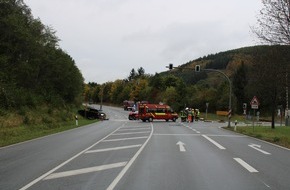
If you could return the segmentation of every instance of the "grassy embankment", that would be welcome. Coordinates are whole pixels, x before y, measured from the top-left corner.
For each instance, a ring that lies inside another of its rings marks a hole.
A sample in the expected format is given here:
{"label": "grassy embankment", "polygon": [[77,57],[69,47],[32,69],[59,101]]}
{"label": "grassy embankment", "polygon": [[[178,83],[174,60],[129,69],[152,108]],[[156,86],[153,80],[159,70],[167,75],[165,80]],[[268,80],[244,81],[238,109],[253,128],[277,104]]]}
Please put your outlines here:
{"label": "grassy embankment", "polygon": [[256,127],[249,126],[243,127],[245,126],[237,126],[237,128],[236,132],[240,133],[257,138],[263,140],[279,145],[285,147],[290,148],[290,127],[289,127],[281,126],[283,127],[277,126],[273,129],[272,130],[271,126],[254,126]]}
{"label": "grassy embankment", "polygon": [[57,109],[52,109],[48,107],[41,107],[36,109],[22,108],[16,111],[10,111],[8,112],[0,110],[0,147],[1,147],[21,142],[56,133],[75,128],[89,124],[98,121],[96,120],[88,120],[78,115],[78,126],[76,126],[75,117],[75,113],[77,113],[77,109],[67,109],[63,110]]}
{"label": "grassy embankment", "polygon": [[[273,130],[270,125],[264,126],[263,126],[261,122],[258,123],[256,122],[253,127],[252,121],[246,120],[243,116],[235,115],[231,120],[232,122],[236,120],[239,122],[242,122],[248,124],[245,126],[241,126],[237,125],[236,132],[246,135],[269,142],[288,148],[290,148],[290,127],[285,127],[284,124],[280,127],[280,121],[278,118],[275,122],[275,127]],[[234,126],[230,127],[232,128],[227,128],[227,118],[225,117],[217,116],[214,114],[209,114],[208,116],[209,120],[223,120],[225,123],[225,129],[231,130],[234,131]],[[270,121],[270,117],[268,118],[260,118],[264,120]]]}

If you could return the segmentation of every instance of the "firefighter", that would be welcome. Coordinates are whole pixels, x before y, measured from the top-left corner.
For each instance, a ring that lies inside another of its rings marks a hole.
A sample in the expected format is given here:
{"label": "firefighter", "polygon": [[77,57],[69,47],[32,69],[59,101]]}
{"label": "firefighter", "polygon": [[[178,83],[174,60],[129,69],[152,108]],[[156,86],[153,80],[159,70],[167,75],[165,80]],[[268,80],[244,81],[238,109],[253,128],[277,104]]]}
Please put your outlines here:
{"label": "firefighter", "polygon": [[182,110],[180,113],[181,122],[185,122],[187,117],[187,115],[185,111],[186,110]]}
{"label": "firefighter", "polygon": [[188,123],[192,122],[192,116],[193,118],[192,111],[191,109],[190,109],[188,109],[187,119]]}
{"label": "firefighter", "polygon": [[197,121],[198,121],[200,117],[200,112],[198,108],[197,110]]}
{"label": "firefighter", "polygon": [[192,119],[191,117],[191,122],[194,122],[195,118],[195,109],[192,109],[191,111]]}

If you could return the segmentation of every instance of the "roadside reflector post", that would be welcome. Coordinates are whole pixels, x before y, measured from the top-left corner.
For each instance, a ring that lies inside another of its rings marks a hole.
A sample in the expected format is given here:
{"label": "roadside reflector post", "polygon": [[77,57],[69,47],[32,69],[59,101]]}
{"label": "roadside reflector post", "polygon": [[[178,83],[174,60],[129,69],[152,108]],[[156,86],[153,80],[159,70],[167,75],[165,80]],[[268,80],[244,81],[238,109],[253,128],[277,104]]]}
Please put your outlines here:
{"label": "roadside reflector post", "polygon": [[76,114],[75,117],[76,126],[78,126],[78,116]]}
{"label": "roadside reflector post", "polygon": [[238,121],[236,119],[235,122],[234,131],[236,131]]}

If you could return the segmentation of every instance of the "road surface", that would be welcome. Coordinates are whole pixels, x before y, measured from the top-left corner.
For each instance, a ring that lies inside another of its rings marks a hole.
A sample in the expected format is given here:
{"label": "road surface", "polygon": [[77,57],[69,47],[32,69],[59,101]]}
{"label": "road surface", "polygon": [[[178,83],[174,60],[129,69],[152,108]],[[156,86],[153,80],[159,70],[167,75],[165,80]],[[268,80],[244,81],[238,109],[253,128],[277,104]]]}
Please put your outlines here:
{"label": "road surface", "polygon": [[156,190],[171,189],[186,190],[190,189],[213,190],[247,190],[290,189],[290,150],[219,128],[228,124],[224,123],[200,122],[189,123],[156,121],[151,122],[133,121],[128,121],[128,113],[120,108],[115,108],[103,106],[103,110],[110,119],[76,129],[0,149],[0,190],[26,189],[33,190],[39,189],[86,190],[99,190],[106,189],[147,190],[152,189]]}

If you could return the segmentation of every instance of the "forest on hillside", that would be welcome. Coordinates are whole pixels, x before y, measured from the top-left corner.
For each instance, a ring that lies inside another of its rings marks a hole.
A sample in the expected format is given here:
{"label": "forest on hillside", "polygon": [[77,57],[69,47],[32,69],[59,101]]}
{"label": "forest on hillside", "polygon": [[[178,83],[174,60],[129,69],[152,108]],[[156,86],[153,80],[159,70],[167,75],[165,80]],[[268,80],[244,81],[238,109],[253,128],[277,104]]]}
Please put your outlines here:
{"label": "forest on hillside", "polygon": [[[277,46],[259,46],[247,47],[209,55],[197,59],[184,64],[173,70],[153,75],[146,74],[142,67],[138,68],[137,71],[133,68],[126,79],[120,79],[113,82],[108,82],[103,84],[99,84],[92,82],[85,85],[85,90],[84,95],[85,101],[100,102],[100,97],[105,102],[121,105],[124,100],[130,100],[139,101],[146,100],[153,103],[157,103],[162,102],[170,105],[177,111],[184,109],[186,107],[198,108],[205,112],[206,107],[206,103],[209,103],[209,111],[214,112],[218,110],[228,110],[229,102],[229,85],[227,80],[220,74],[213,72],[203,72],[202,69],[215,69],[224,72],[230,79],[233,91],[232,96],[233,101],[232,106],[234,113],[243,113],[243,103],[247,103],[249,109],[249,104],[253,96],[257,96],[260,101],[260,111],[264,114],[270,115],[274,111],[280,107],[286,108],[286,89],[289,88],[289,75],[287,74],[290,66],[290,46],[275,45]],[[196,64],[201,66],[201,72],[197,73],[193,71]]]}
{"label": "forest on hillside", "polygon": [[55,34],[55,32],[52,28],[41,23],[39,19],[33,18],[31,11],[22,0],[6,0],[0,2],[0,93],[0,110],[18,109],[22,107],[34,108],[38,105],[51,105],[54,107],[61,107],[73,104],[81,104],[81,96],[83,89],[83,78],[73,59],[64,51],[58,45],[59,40]]}

